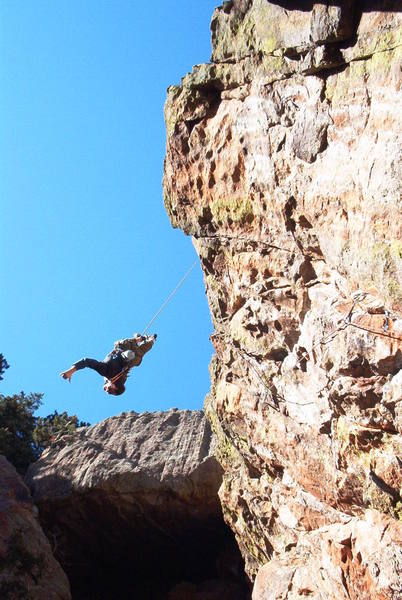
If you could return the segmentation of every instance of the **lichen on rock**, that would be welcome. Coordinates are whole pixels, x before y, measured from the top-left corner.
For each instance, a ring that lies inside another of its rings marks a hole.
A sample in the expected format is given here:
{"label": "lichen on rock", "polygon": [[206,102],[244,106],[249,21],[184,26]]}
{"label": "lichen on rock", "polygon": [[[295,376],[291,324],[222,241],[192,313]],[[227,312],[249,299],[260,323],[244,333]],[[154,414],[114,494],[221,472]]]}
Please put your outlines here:
{"label": "lichen on rock", "polygon": [[[211,364],[211,389],[204,406],[218,440],[217,455],[225,471],[220,493],[225,519],[234,532],[251,578],[258,576],[253,598],[262,600],[310,595],[328,598],[398,598],[397,571],[401,561],[400,542],[401,472],[399,459],[401,447],[400,381],[402,364],[401,149],[401,12],[397,2],[355,2],[347,0],[334,3],[280,2],[233,0],[216,9],[212,19],[212,63],[198,66],[168,93],[165,111],[168,116],[164,187],[167,209],[173,225],[191,235],[200,258],[214,327],[215,355]],[[388,557],[378,564],[375,554]],[[364,547],[363,539],[371,539],[371,547]]]}

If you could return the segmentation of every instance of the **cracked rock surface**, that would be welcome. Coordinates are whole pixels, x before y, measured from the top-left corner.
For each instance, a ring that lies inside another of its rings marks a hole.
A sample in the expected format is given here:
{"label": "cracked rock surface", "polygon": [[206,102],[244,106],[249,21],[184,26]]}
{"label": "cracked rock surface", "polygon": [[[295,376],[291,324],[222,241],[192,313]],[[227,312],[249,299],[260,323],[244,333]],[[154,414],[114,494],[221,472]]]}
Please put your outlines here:
{"label": "cracked rock surface", "polygon": [[213,49],[211,63],[195,66],[179,85],[169,87],[165,110],[167,141],[164,180],[165,206],[173,225],[191,236],[200,258],[214,327],[210,393],[204,407],[218,440],[217,456],[225,472],[219,493],[225,518],[235,534],[250,577],[255,580],[254,600],[301,597],[397,599],[400,595],[401,489],[402,309],[401,129],[402,15],[399,2],[383,1],[318,3],[302,1],[233,0],[216,9],[211,22]]}

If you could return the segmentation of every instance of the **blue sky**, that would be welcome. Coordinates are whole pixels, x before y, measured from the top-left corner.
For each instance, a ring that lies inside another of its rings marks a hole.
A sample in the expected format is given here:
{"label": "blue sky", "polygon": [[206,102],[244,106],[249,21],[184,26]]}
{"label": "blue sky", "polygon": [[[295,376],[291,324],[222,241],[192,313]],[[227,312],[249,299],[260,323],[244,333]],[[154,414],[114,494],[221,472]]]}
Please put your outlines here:
{"label": "blue sky", "polygon": [[0,0],[0,250],[0,350],[11,364],[0,387],[2,395],[21,391],[45,393],[39,415],[64,410],[92,423],[121,412],[201,407],[209,386],[208,366],[213,350],[208,338],[212,330],[200,267],[196,268],[152,328],[159,336],[152,352],[145,357],[141,367],[132,371],[124,396],[113,397],[103,393],[101,377],[89,369],[75,374],[69,386],[58,374],[84,355],[102,359],[111,348],[114,340],[142,330],[196,258],[190,239],[172,228],[164,209],[161,184],[165,146],[163,110],[167,86],[177,83],[197,63],[208,62],[211,50],[209,24],[217,0],[154,1],[148,4],[125,0]]}

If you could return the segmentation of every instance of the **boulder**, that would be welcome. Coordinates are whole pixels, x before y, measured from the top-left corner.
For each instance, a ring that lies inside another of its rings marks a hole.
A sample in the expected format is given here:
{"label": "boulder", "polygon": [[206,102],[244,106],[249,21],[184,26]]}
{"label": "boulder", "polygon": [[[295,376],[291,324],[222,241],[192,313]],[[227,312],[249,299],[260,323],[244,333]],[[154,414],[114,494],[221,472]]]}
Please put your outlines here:
{"label": "boulder", "polygon": [[4,600],[42,600],[46,597],[50,600],[71,600],[70,588],[68,580],[60,565],[54,558],[51,546],[40,526],[38,519],[38,513],[28,489],[12,465],[7,461],[5,457],[0,455],[0,597]]}
{"label": "boulder", "polygon": [[167,412],[122,414],[58,439],[27,472],[26,481],[32,491],[45,531],[57,546],[56,554],[69,576],[75,598],[87,598],[96,591],[103,598],[164,598],[170,588],[181,582],[192,584],[217,577],[216,561],[228,546],[237,550],[230,532],[224,524],[217,493],[222,480],[222,469],[213,455],[214,442],[209,425],[201,411],[181,411],[174,409]]}

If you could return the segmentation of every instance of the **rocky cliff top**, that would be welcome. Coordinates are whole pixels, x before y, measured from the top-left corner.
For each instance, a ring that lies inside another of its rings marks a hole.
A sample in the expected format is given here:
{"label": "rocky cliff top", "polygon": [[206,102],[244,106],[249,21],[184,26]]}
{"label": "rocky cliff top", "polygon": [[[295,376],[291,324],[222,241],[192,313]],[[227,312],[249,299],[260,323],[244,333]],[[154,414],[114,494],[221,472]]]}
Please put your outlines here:
{"label": "rocky cliff top", "polygon": [[95,489],[113,489],[116,494],[146,487],[150,492],[153,488],[169,490],[170,494],[176,493],[191,505],[191,499],[203,498],[203,510],[215,512],[217,505],[216,492],[220,484],[221,470],[213,455],[213,443],[210,428],[201,411],[181,411],[173,409],[167,412],[145,413],[127,413],[107,419],[90,427],[82,428],[70,436],[64,435],[45,451],[40,460],[29,468],[26,479],[32,490],[35,501],[41,503],[48,498],[53,501],[62,500],[75,492],[82,494]]}

